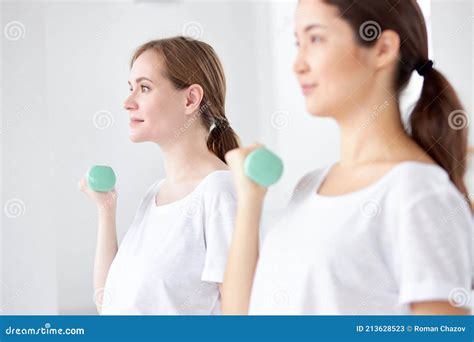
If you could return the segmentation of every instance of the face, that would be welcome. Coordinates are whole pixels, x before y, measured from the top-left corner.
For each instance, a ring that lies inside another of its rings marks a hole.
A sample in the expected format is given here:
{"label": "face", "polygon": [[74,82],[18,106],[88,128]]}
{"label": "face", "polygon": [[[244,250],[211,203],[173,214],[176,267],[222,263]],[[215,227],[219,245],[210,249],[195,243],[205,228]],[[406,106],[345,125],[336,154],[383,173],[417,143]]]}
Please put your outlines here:
{"label": "face", "polygon": [[176,133],[186,122],[185,108],[186,98],[186,90],[176,90],[171,82],[163,76],[163,68],[161,59],[158,53],[152,50],[147,50],[140,55],[133,64],[130,74],[129,84],[130,86],[130,94],[124,103],[124,108],[129,112],[130,120],[130,139],[134,142],[143,142],[148,141],[155,142],[161,145],[172,140]]}
{"label": "face", "polygon": [[353,31],[348,23],[339,17],[339,12],[337,8],[318,0],[300,0],[297,8],[295,22],[295,32],[298,48],[298,53],[294,65],[294,71],[302,88],[303,93],[305,97],[307,109],[312,115],[337,117],[351,112],[354,106],[362,102],[374,85],[369,81],[373,72],[368,62],[368,49],[357,45]]}

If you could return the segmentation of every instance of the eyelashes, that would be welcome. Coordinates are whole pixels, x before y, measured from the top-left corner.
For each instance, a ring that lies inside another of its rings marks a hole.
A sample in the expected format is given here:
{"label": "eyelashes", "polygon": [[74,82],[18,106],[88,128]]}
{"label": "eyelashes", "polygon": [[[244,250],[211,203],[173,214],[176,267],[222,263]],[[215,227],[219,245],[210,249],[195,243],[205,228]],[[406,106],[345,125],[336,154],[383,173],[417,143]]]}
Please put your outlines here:
{"label": "eyelashes", "polygon": [[[311,37],[310,35],[309,42],[312,44],[318,44],[324,41],[323,37],[318,35],[312,35]],[[296,47],[299,47],[300,45],[299,41],[296,41],[295,44]]]}
{"label": "eyelashes", "polygon": [[[147,92],[151,89],[150,88],[144,85],[141,85],[140,87],[142,92]],[[129,88],[129,91],[132,92],[133,90],[133,88]]]}
{"label": "eyelashes", "polygon": [[310,37],[310,42],[314,44],[319,43],[320,43],[324,40],[321,36],[317,35],[315,35]]}

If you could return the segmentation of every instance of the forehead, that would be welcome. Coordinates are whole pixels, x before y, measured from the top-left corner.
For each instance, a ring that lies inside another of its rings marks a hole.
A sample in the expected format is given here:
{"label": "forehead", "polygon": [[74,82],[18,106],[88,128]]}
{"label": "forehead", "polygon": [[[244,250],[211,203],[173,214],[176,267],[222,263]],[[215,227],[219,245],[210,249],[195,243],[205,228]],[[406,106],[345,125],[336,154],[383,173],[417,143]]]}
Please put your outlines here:
{"label": "forehead", "polygon": [[162,60],[160,56],[156,51],[150,49],[145,51],[134,61],[130,74],[132,79],[140,77],[146,77],[151,79],[155,79],[161,75],[162,69]]}
{"label": "forehead", "polygon": [[296,8],[295,17],[295,32],[298,34],[303,34],[305,29],[306,28],[311,25],[319,25],[325,28],[332,28],[337,27],[338,21],[340,21],[338,8],[336,6],[330,5],[321,0],[300,0]]}

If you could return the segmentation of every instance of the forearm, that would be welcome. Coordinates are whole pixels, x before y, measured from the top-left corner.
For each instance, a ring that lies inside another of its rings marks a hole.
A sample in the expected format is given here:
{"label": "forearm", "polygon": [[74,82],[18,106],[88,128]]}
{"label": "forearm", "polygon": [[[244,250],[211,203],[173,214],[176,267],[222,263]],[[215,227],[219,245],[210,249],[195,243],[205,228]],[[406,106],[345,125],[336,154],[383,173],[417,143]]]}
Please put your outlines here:
{"label": "forearm", "polygon": [[252,286],[258,257],[259,228],[263,202],[263,197],[256,196],[252,196],[238,202],[234,233],[228,257],[222,294],[222,313],[233,315],[244,315],[248,314],[249,305]]}
{"label": "forearm", "polygon": [[450,304],[449,302],[445,301],[428,301],[424,302],[419,302],[411,303],[410,307],[412,315],[470,315],[470,311],[468,309],[455,307]]}
{"label": "forearm", "polygon": [[109,270],[111,264],[117,252],[118,248],[116,229],[116,207],[111,207],[104,210],[99,210],[98,229],[96,250],[94,268],[94,280],[95,300],[98,311],[101,312],[102,298],[103,291]]}

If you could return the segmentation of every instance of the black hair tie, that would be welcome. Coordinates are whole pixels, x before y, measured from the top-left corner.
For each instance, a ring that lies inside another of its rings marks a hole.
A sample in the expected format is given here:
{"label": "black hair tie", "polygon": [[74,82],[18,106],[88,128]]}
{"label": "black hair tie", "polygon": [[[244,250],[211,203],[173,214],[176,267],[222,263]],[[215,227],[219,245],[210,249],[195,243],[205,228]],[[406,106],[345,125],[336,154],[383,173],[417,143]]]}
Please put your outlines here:
{"label": "black hair tie", "polygon": [[428,60],[427,62],[418,64],[415,66],[415,70],[417,71],[419,75],[423,77],[427,75],[433,68],[434,63],[433,62],[432,60]]}

